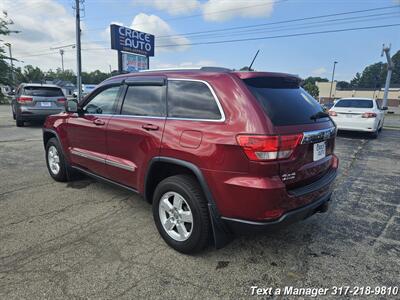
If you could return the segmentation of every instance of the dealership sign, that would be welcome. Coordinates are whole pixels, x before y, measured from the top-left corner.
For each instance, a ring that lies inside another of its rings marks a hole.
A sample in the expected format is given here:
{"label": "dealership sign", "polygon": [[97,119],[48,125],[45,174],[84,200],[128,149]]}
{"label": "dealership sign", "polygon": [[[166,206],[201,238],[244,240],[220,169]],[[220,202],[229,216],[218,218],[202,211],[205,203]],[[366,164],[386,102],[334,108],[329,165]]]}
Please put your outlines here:
{"label": "dealership sign", "polygon": [[131,73],[132,72],[137,72],[141,70],[147,70],[148,68],[148,57],[140,55],[129,53],[124,53],[123,51],[122,56],[122,71],[125,72]]}
{"label": "dealership sign", "polygon": [[134,30],[130,28],[125,27],[114,24],[110,24],[111,40],[111,48],[120,51],[135,53],[149,57],[150,56],[154,56],[154,35]]}

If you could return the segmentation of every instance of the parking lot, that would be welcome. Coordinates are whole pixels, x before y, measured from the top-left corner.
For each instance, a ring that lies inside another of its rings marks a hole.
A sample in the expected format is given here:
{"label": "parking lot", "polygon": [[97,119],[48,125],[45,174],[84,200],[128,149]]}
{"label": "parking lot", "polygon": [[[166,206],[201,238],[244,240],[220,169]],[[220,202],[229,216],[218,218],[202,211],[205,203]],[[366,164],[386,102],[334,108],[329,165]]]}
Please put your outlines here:
{"label": "parking lot", "polygon": [[154,225],[150,205],[136,195],[121,189],[87,178],[68,183],[57,183],[49,176],[46,168],[40,124],[17,129],[11,115],[9,106],[1,105],[0,112],[0,299],[45,298],[139,299],[143,297],[168,299],[179,298],[250,298],[250,286],[282,288],[286,286],[303,287],[360,286],[399,286],[400,254],[400,125],[395,116],[391,118],[377,140],[361,134],[340,134],[336,143],[336,152],[340,160],[340,174],[336,181],[332,204],[328,214],[318,214],[306,220],[279,231],[256,237],[238,237],[224,248],[216,251],[211,245],[206,251],[194,256],[183,255],[173,250],[164,243]]}

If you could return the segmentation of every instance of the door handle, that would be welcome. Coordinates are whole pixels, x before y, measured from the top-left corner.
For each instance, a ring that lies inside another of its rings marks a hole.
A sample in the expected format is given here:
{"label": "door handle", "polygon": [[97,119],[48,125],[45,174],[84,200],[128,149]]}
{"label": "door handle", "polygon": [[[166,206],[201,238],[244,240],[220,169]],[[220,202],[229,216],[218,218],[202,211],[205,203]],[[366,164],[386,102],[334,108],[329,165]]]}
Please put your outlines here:
{"label": "door handle", "polygon": [[144,124],[146,125],[142,125],[142,128],[148,131],[155,131],[159,129],[159,126],[151,124]]}
{"label": "door handle", "polygon": [[102,120],[100,119],[96,119],[92,122],[96,125],[101,126],[101,125],[105,125],[105,122]]}

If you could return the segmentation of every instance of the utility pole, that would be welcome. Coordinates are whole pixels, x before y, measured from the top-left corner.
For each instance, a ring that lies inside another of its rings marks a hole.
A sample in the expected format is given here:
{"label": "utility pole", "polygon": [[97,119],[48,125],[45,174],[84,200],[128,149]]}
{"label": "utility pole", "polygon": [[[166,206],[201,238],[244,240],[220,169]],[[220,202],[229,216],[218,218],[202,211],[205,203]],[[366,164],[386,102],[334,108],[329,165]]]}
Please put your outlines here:
{"label": "utility pole", "polygon": [[4,44],[8,47],[9,51],[9,56],[11,68],[10,75],[11,75],[10,77],[12,85],[15,83],[15,79],[14,70],[13,72],[14,68],[12,54],[12,45],[10,43],[6,43]]}
{"label": "utility pole", "polygon": [[75,0],[76,20],[76,40],[77,60],[77,91],[78,89],[77,97],[78,103],[81,99],[82,89],[81,68],[81,40],[80,19],[80,1],[82,0]]}
{"label": "utility pole", "polygon": [[332,97],[332,92],[334,77],[335,71],[335,67],[338,62],[336,61],[334,61],[333,68],[331,83],[329,97],[330,102]]}
{"label": "utility pole", "polygon": [[62,70],[64,73],[64,63],[63,56],[65,52],[63,49],[60,49],[59,51],[61,56]]}
{"label": "utility pole", "polygon": [[386,79],[385,86],[383,101],[382,107],[387,107],[388,98],[388,94],[390,86],[391,76],[393,71],[394,65],[390,55],[390,51],[391,45],[388,46],[390,47],[385,47],[385,45],[383,43],[383,48],[381,54],[381,58],[384,54],[386,55],[387,63],[387,70],[388,70]]}

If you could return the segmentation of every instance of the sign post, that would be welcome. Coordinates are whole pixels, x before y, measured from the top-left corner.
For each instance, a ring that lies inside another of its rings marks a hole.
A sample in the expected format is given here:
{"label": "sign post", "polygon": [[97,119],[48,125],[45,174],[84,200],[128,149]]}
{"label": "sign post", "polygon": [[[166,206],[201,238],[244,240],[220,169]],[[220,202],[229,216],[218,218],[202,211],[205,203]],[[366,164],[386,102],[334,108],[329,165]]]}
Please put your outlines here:
{"label": "sign post", "polygon": [[119,72],[135,72],[141,70],[149,69],[149,57],[154,56],[154,51],[155,39],[154,35],[138,31],[125,27],[114,24],[110,24],[111,40],[111,49],[114,49],[118,51],[118,66]]}

